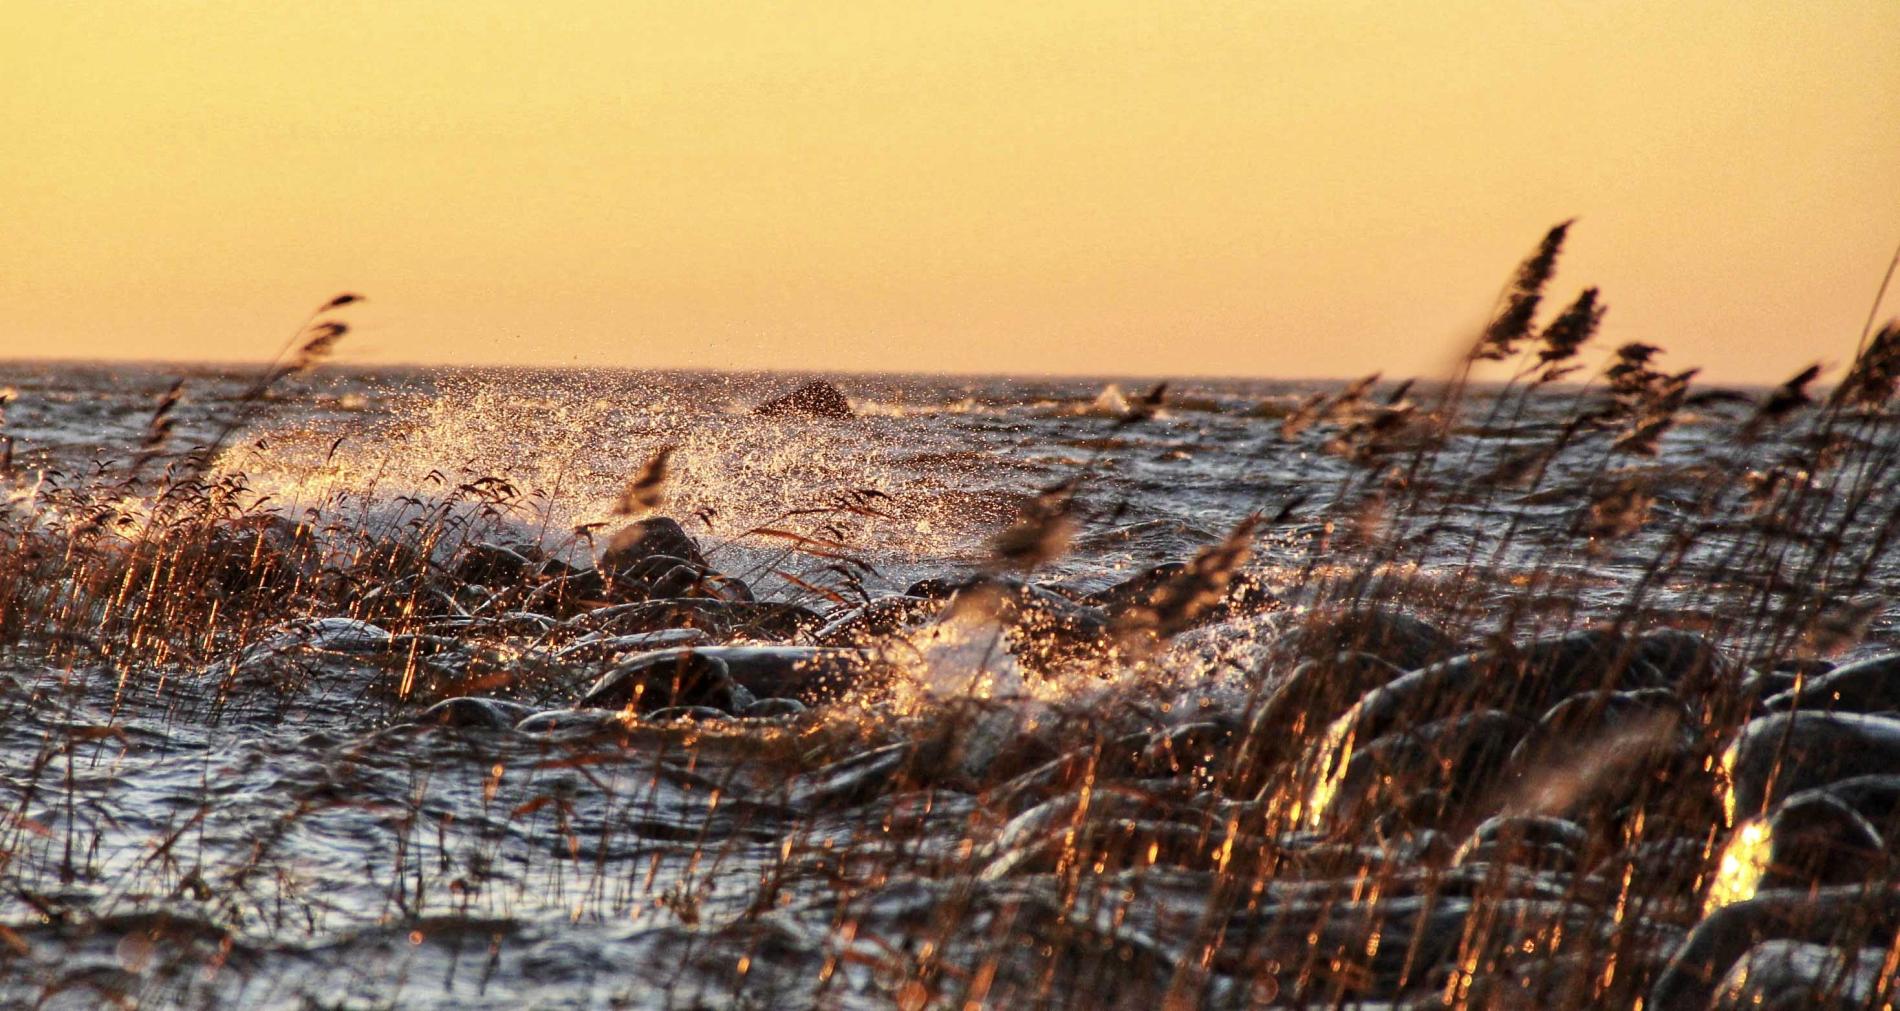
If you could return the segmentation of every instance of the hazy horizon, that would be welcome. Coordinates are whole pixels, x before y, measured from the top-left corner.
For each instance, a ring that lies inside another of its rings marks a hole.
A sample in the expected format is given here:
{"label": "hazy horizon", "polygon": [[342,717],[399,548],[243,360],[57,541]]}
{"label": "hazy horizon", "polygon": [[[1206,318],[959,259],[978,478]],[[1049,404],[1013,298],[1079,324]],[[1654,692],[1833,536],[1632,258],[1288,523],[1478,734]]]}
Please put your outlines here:
{"label": "hazy horizon", "polygon": [[1775,382],[1810,362],[1845,366],[1900,234],[1900,70],[1890,58],[1900,6],[1885,2],[1536,5],[1133,4],[704,10],[696,5],[573,3],[540,13],[489,0],[444,9],[421,3],[104,9],[26,0],[0,48],[17,81],[0,100],[0,178],[13,198],[13,239],[0,250],[0,295],[9,307],[0,358],[241,362],[267,359],[309,308],[340,291],[362,291],[342,362],[976,374],[1289,378],[1442,375],[1483,322],[1501,282],[1551,223],[1577,216],[1550,301],[1597,284],[1609,308],[1600,345],[1643,339],[1716,382]]}

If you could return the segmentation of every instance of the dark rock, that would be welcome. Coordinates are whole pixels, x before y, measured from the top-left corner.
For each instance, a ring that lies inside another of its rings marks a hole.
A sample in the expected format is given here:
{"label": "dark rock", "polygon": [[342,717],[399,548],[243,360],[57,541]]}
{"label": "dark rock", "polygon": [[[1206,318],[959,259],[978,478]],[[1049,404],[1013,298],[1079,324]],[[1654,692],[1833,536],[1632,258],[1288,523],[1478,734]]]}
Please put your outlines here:
{"label": "dark rock", "polygon": [[[1900,772],[1853,777],[1829,783],[1816,789],[1843,802],[1866,819],[1884,839],[1900,845]],[[1790,804],[1804,794],[1797,794],[1789,798]]]}
{"label": "dark rock", "polygon": [[515,726],[516,731],[523,734],[549,736],[564,738],[624,734],[629,727],[621,709],[561,709],[540,712],[525,718]]}
{"label": "dark rock", "polygon": [[1644,633],[1637,638],[1635,645],[1635,657],[1656,669],[1668,684],[1679,691],[1702,688],[1713,685],[1727,686],[1734,681],[1734,668],[1707,639],[1694,633],[1676,629],[1658,629]]}
{"label": "dark rock", "polygon": [[1147,777],[1205,776],[1220,765],[1222,757],[1230,753],[1237,729],[1230,721],[1206,720],[1177,726],[1153,732],[1140,753],[1135,773]]}
{"label": "dark rock", "polygon": [[1478,863],[1505,864],[1549,871],[1571,871],[1577,867],[1588,839],[1583,829],[1570,821],[1553,817],[1514,815],[1493,817],[1480,824],[1453,857],[1454,864],[1465,865]]}
{"label": "dark rock", "polygon": [[592,633],[581,637],[555,651],[555,658],[568,664],[601,660],[622,654],[710,643],[710,638],[704,631],[697,629],[665,629],[658,631],[625,635],[611,635]]}
{"label": "dark rock", "polygon": [[954,592],[945,613],[952,613],[963,601],[987,599],[997,621],[1012,633],[1012,652],[1025,669],[1048,674],[1068,664],[1089,662],[1111,647],[1108,615],[1101,608],[1079,603],[1059,593],[1030,583],[1006,578],[974,579]]}
{"label": "dark rock", "polygon": [[663,688],[674,671],[690,672],[716,669],[727,685],[724,703],[688,696],[674,696],[662,704],[702,704],[737,712],[731,693],[741,689],[756,697],[792,698],[808,704],[831,700],[882,670],[871,655],[862,651],[814,647],[718,646],[659,650],[628,658],[599,680],[583,699],[581,705],[615,705],[614,699],[630,698],[634,686],[659,678]]}
{"label": "dark rock", "polygon": [[494,587],[511,585],[530,580],[535,575],[536,561],[528,553],[506,545],[481,542],[466,546],[452,564],[454,578],[464,584],[479,584]]}
{"label": "dark rock", "polygon": [[835,419],[847,419],[855,416],[847,397],[832,384],[823,380],[813,380],[788,393],[760,404],[755,410],[755,414],[768,417],[798,415]]}
{"label": "dark rock", "polygon": [[643,653],[620,663],[599,678],[578,703],[580,707],[614,709],[630,707],[642,713],[678,706],[702,706],[731,711],[735,701],[735,685],[724,660],[716,656],[686,648]]}
{"label": "dark rock", "polygon": [[[1121,582],[1083,597],[1081,602],[1102,608],[1114,622],[1146,608],[1152,607],[1175,580],[1182,578],[1189,568],[1185,562],[1170,562],[1149,568]],[[1195,617],[1193,627],[1227,621],[1239,616],[1278,608],[1282,603],[1258,582],[1242,574],[1233,578],[1221,599],[1200,611]]]}
{"label": "dark rock", "polygon": [[1900,654],[1891,654],[1844,665],[1808,679],[1798,692],[1792,688],[1766,700],[1762,708],[1770,712],[1785,712],[1795,710],[1873,713],[1900,713]]}
{"label": "dark rock", "polygon": [[[1529,728],[1529,722],[1510,713],[1488,710],[1461,714],[1378,737],[1357,750],[1335,752],[1320,769],[1320,781],[1309,797],[1309,821],[1316,825],[1353,823],[1365,814],[1397,807],[1412,795],[1429,790],[1440,792],[1447,807],[1457,806],[1485,791],[1494,783],[1507,756]],[[1338,767],[1341,756],[1347,757],[1343,771]]]}
{"label": "dark rock", "polygon": [[901,742],[868,751],[792,778],[787,784],[785,803],[789,809],[804,815],[829,808],[858,804],[892,790],[911,760],[913,749],[908,743]]}
{"label": "dark rock", "polygon": [[777,697],[760,698],[747,706],[738,714],[747,719],[774,719],[800,716],[807,711],[807,707],[796,699]]}
{"label": "dark rock", "polygon": [[813,644],[824,646],[857,647],[871,645],[896,633],[908,626],[928,620],[941,610],[941,601],[915,596],[890,596],[871,601],[858,607],[846,609],[828,617],[824,625],[811,634]]}
{"label": "dark rock", "polygon": [[1282,763],[1294,755],[1312,735],[1346,712],[1366,693],[1391,682],[1405,673],[1396,665],[1367,653],[1344,652],[1300,663],[1257,708],[1231,764],[1231,792],[1243,796],[1274,788],[1273,775]]}
{"label": "dark rock", "polygon": [[1813,942],[1846,949],[1876,945],[1887,948],[1900,926],[1900,889],[1890,884],[1869,888],[1859,884],[1814,890],[1798,889],[1768,891],[1711,912],[1692,929],[1658,977],[1644,1006],[1657,1009],[1698,1009],[1709,1007],[1718,985],[1745,954],[1766,940],[1779,939]]}
{"label": "dark rock", "polygon": [[643,713],[643,718],[650,722],[716,722],[730,720],[731,714],[723,710],[704,706],[672,706]]}
{"label": "dark rock", "polygon": [[1886,843],[1873,825],[1849,804],[1824,789],[1794,794],[1779,806],[1768,820],[1770,852],[1759,888],[1801,888],[1886,879]]}
{"label": "dark rock", "polygon": [[1410,672],[1367,694],[1341,719],[1350,721],[1351,738],[1361,741],[1377,738],[1397,727],[1476,709],[1494,709],[1534,719],[1568,696],[1590,691],[1618,691],[1667,686],[1667,680],[1655,667],[1638,657],[1635,641],[1608,631],[1584,631],[1521,646],[1506,646],[1455,657]]}
{"label": "dark rock", "polygon": [[596,608],[569,618],[564,624],[565,629],[623,635],[690,627],[720,638],[732,637],[779,642],[821,625],[823,621],[811,610],[795,604],[718,600],[707,598],[677,598],[648,600]]}
{"label": "dark rock", "polygon": [[650,577],[654,574],[639,567],[655,556],[663,556],[674,560],[673,564],[684,562],[703,568],[708,564],[697,544],[677,521],[667,517],[654,517],[626,526],[614,534],[596,566],[605,575],[612,579]]}
{"label": "dark rock", "polygon": [[1730,781],[1729,805],[1732,816],[1739,819],[1759,815],[1778,801],[1794,793],[1858,776],[1900,773],[1900,719],[1860,714],[1800,712],[1771,715],[1748,722],[1722,758]]}
{"label": "dark rock", "polygon": [[1717,988],[1715,1011],[1859,1011],[1883,1005],[1879,995],[1892,992],[1888,974],[1890,953],[1884,945],[1869,945],[1848,950],[1826,943],[1777,940],[1754,945],[1731,967]]}
{"label": "dark rock", "polygon": [[947,601],[957,593],[977,581],[977,577],[958,578],[948,577],[930,577],[911,584],[905,591],[903,596],[936,601]]}
{"label": "dark rock", "polygon": [[1653,776],[1687,754],[1691,743],[1688,714],[1674,694],[1664,689],[1644,689],[1630,692],[1583,692],[1565,699],[1544,714],[1506,761],[1500,804],[1511,810],[1578,818],[1590,812],[1611,810],[1650,783]]}
{"label": "dark rock", "polygon": [[458,697],[443,700],[427,708],[417,720],[423,725],[466,729],[510,729],[533,713],[532,707],[517,702],[481,697]]}
{"label": "dark rock", "polygon": [[[315,578],[318,546],[310,528],[274,514],[260,514],[216,525],[194,563],[205,567],[207,582],[228,594],[288,590]],[[394,571],[418,571],[413,567]]]}
{"label": "dark rock", "polygon": [[1299,654],[1316,658],[1333,656],[1343,651],[1364,653],[1381,658],[1408,672],[1456,656],[1462,648],[1457,642],[1432,625],[1404,612],[1378,607],[1355,607],[1320,611],[1309,615],[1304,623],[1289,634],[1290,644]]}

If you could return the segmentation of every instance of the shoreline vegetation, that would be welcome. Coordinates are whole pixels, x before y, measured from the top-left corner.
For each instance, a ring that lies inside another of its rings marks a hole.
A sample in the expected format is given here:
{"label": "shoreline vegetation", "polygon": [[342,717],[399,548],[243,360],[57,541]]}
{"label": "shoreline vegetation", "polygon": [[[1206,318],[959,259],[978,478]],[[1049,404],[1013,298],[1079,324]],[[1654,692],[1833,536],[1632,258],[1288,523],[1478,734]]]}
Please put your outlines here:
{"label": "shoreline vegetation", "polygon": [[[1348,464],[1328,494],[1263,494],[1199,549],[1085,589],[1045,575],[1127,507],[1097,490],[1123,436],[1170,412],[1167,383],[1097,400],[1092,442],[1061,481],[1027,490],[978,561],[885,593],[866,540],[899,510],[888,489],[845,484],[765,522],[713,536],[713,517],[671,513],[680,450],[644,448],[606,520],[556,526],[541,491],[440,460],[427,487],[343,486],[292,508],[253,488],[243,464],[283,385],[321,365],[348,332],[349,293],[320,305],[257,375],[180,439],[181,383],[158,399],[135,442],[86,471],[34,472],[0,420],[0,678],[8,768],[0,799],[0,998],[52,1006],[305,1006],[513,1000],[531,1006],[1697,1008],[1756,1006],[1885,1007],[1900,999],[1900,657],[1869,649],[1890,628],[1900,507],[1900,322],[1869,321],[1851,365],[1826,388],[1818,365],[1754,394],[1704,388],[1646,342],[1615,347],[1595,372],[1582,365],[1607,305],[1596,288],[1550,297],[1570,222],[1554,226],[1512,275],[1456,378],[1428,385],[1366,377],[1257,414],[1284,445]],[[854,424],[849,398],[818,379],[761,405],[760,424]],[[273,743],[167,769],[166,755],[224,735]],[[1722,433],[1692,466],[1671,455],[1669,442],[1689,417]],[[245,760],[283,765],[275,793],[230,795]],[[141,797],[114,770],[149,769],[156,786]],[[538,952],[553,983],[507,959]]]}

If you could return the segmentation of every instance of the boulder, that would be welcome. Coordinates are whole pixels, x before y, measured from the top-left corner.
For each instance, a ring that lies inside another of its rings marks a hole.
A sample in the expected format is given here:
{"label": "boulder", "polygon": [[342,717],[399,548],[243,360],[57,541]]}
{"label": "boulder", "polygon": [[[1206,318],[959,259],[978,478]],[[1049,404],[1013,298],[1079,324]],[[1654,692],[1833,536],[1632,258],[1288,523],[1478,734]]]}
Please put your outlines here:
{"label": "boulder", "polygon": [[1777,714],[1749,721],[1721,760],[1730,781],[1727,804],[1731,818],[1754,817],[1790,794],[1855,777],[1900,773],[1900,719],[1849,713],[1798,712]]}
{"label": "boulder", "polygon": [[1451,658],[1461,651],[1459,644],[1439,629],[1412,615],[1388,608],[1363,606],[1316,611],[1309,615],[1303,624],[1289,633],[1287,644],[1298,654],[1310,657],[1330,657],[1346,651],[1368,654],[1384,660],[1407,672]]}
{"label": "boulder", "polygon": [[771,417],[799,415],[832,419],[846,419],[855,416],[847,397],[832,384],[823,380],[812,380],[790,392],[762,403],[755,408],[754,414]]}
{"label": "boulder", "polygon": [[737,713],[735,698],[749,703],[753,698],[790,698],[808,704],[831,700],[858,684],[863,676],[876,669],[875,658],[864,651],[813,647],[719,646],[656,650],[628,658],[603,675],[577,704],[595,707],[625,706],[630,699],[657,693],[662,705],[706,705]]}
{"label": "boulder", "polygon": [[1798,692],[1791,688],[1766,700],[1762,707],[1771,712],[1785,712],[1794,710],[1887,713],[1900,712],[1900,654],[1891,654],[1847,664],[1808,678]]}
{"label": "boulder", "polygon": [[735,684],[723,659],[709,653],[686,648],[643,653],[620,663],[599,678],[576,705],[583,708],[618,709],[630,707],[643,713],[679,707],[706,707],[728,712],[734,710],[737,699]]}
{"label": "boulder", "polygon": [[671,561],[659,568],[660,572],[684,562],[704,568],[708,564],[698,545],[676,520],[666,517],[653,517],[626,526],[614,534],[599,561],[598,569],[608,577],[651,578],[658,573],[646,571],[652,564],[648,560],[662,555]]}

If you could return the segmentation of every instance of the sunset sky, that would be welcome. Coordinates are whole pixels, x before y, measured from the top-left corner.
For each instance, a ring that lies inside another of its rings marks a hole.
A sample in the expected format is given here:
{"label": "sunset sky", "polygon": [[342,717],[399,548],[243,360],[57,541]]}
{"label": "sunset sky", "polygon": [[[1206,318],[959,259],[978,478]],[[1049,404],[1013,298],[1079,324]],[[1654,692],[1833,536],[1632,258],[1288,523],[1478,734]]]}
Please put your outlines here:
{"label": "sunset sky", "polygon": [[1503,279],[1552,222],[1578,216],[1556,295],[1597,283],[1610,307],[1604,341],[1647,340],[1725,380],[1777,380],[1810,361],[1846,362],[1900,233],[1900,3],[1765,0],[1489,3],[711,3],[575,2],[79,3],[7,0],[0,49],[1,357],[250,359],[271,353],[307,308],[344,289],[368,294],[344,360],[1270,376],[1438,373],[1481,323]]}

